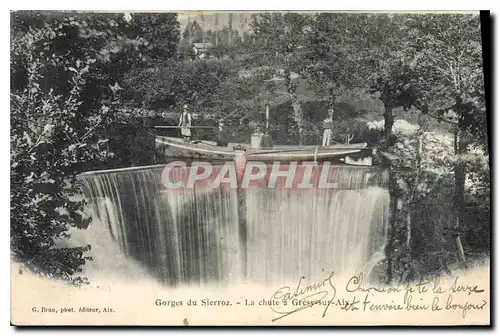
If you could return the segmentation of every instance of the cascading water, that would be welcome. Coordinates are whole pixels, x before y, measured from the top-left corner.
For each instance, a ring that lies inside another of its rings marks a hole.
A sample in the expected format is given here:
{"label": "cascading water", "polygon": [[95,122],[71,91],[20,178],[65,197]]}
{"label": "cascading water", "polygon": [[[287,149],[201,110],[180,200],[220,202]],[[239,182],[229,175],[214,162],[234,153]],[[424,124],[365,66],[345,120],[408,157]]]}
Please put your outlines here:
{"label": "cascading water", "polygon": [[297,281],[301,276],[311,281],[323,279],[333,271],[337,274],[345,274],[352,275],[358,272],[369,272],[374,265],[384,257],[384,249],[386,244],[389,195],[387,189],[381,188],[386,184],[387,172],[377,169],[335,166],[330,168],[329,174],[332,181],[338,181],[338,190],[322,190],[318,189],[302,191],[295,189],[248,189],[246,193],[248,233],[248,256],[247,269],[250,280],[265,283],[280,283],[285,279]]}
{"label": "cascading water", "polygon": [[[167,191],[162,187],[160,178],[162,167],[135,170],[82,174],[85,196],[92,201],[95,221],[91,225],[105,225],[112,239],[105,244],[116,244],[126,256],[142,264],[156,278],[169,285],[186,284],[228,284],[244,280],[264,284],[282,283],[295,280],[302,276],[313,280],[335,270],[335,274],[370,270],[373,265],[384,257],[389,201],[387,187],[387,171],[366,167],[330,166],[329,176],[339,184],[337,190],[300,190],[277,188],[249,188],[238,194],[235,190],[220,188],[215,189],[199,188]],[[176,168],[170,173],[176,175],[187,174],[188,169]],[[246,211],[240,211],[244,218],[239,218],[239,210],[243,205]],[[98,260],[104,260],[109,256],[93,256]],[[238,203],[238,195],[244,195],[245,200]]]}
{"label": "cascading water", "polygon": [[[237,207],[236,198],[231,195],[229,191],[222,189],[207,190],[183,189],[174,193],[169,193],[162,189],[157,171],[149,169],[142,170],[96,174],[82,177],[86,196],[94,202],[94,214],[98,219],[96,225],[107,225],[113,239],[109,244],[119,244],[125,254],[145,265],[155,277],[168,284],[202,284],[210,282],[233,282],[239,280],[241,263]],[[175,170],[174,174],[182,174],[183,170]]]}

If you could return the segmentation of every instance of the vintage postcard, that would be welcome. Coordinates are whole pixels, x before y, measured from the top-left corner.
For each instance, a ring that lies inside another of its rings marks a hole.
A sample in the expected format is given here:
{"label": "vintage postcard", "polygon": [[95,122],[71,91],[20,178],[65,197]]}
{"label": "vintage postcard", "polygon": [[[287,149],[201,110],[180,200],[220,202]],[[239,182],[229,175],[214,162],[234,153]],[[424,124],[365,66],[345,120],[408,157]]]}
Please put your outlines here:
{"label": "vintage postcard", "polygon": [[10,96],[11,182],[11,324],[18,326],[80,325],[113,326],[200,326],[217,325],[300,326],[490,325],[490,269],[491,235],[488,118],[491,106],[486,99],[489,88],[483,55],[489,51],[489,12],[434,12],[142,12],[12,11],[11,16],[11,92]]}

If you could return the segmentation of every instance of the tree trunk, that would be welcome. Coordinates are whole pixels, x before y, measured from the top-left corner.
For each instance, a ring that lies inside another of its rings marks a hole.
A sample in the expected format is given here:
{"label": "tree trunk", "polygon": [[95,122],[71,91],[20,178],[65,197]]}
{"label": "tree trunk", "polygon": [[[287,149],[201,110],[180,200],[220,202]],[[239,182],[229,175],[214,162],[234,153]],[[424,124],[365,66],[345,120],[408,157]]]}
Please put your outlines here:
{"label": "tree trunk", "polygon": [[413,208],[413,205],[411,204],[407,204],[406,223],[406,243],[405,241],[406,249],[409,251],[411,251],[411,233],[412,229],[411,212]]}
{"label": "tree trunk", "polygon": [[417,189],[420,183],[422,170],[421,164],[422,162],[423,145],[424,131],[423,118],[422,114],[418,114],[418,122],[419,126],[418,133],[418,141],[415,164],[416,174],[413,187],[411,191],[408,204],[407,225],[407,239],[406,243],[408,251],[412,251],[411,244],[411,237],[412,229],[411,216],[412,210],[416,209],[418,202],[418,196]]}
{"label": "tree trunk", "polygon": [[229,30],[232,30],[233,22],[233,14],[231,13],[229,13],[228,18],[228,26]]}
{"label": "tree trunk", "polygon": [[465,186],[466,172],[462,157],[466,149],[466,145],[465,132],[460,122],[459,125],[455,128],[454,141],[456,160],[454,165],[455,185],[454,197],[455,213],[455,217],[454,238],[457,251],[457,255],[461,266],[464,269],[468,268],[460,236],[460,232],[463,227],[465,203]]}
{"label": "tree trunk", "polygon": [[[394,257],[394,243],[396,231],[396,199],[395,190],[397,189],[394,173],[391,168],[389,171],[389,192],[390,196],[389,221],[389,231],[388,242],[386,247],[387,271],[387,284],[391,284],[394,277],[393,271]],[[392,128],[394,121],[394,117],[392,113],[392,107],[388,104],[384,103],[384,137],[382,147],[382,149],[387,150],[389,146],[389,139],[392,133]],[[391,166],[390,162],[386,163]]]}
{"label": "tree trunk", "polygon": [[290,95],[293,112],[294,120],[297,126],[298,130],[298,134],[299,140],[298,138],[299,146],[303,144],[304,123],[303,112],[301,105],[300,99],[298,97],[296,93],[296,85],[292,82],[291,75],[291,71],[287,64],[285,66],[285,78],[287,90]]}
{"label": "tree trunk", "polygon": [[383,149],[387,149],[389,146],[389,141],[392,134],[392,129],[394,122],[394,116],[392,112],[393,108],[392,106],[386,103],[384,103],[384,138]]}
{"label": "tree trunk", "polygon": [[291,94],[292,105],[293,109],[295,122],[297,123],[299,140],[299,145],[303,144],[304,137],[303,135],[304,131],[303,126],[303,113],[300,101],[298,97],[295,92]]}

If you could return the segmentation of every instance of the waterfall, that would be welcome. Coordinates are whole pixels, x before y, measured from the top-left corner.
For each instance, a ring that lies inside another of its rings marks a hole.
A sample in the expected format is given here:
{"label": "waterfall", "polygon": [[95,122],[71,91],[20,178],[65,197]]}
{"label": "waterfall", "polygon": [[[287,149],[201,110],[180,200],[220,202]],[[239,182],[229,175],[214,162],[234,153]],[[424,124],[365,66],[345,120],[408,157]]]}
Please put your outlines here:
{"label": "waterfall", "polygon": [[[108,239],[101,238],[98,243],[116,245],[118,249],[96,249],[100,251],[120,251],[126,257],[142,265],[153,277],[170,286],[181,284],[225,284],[247,281],[264,284],[282,283],[303,277],[314,280],[333,271],[337,274],[370,270],[373,265],[384,257],[389,201],[387,186],[387,171],[371,167],[330,166],[330,175],[338,184],[338,190],[309,190],[252,188],[238,191],[226,188],[203,188],[167,190],[161,184],[161,167],[82,174],[84,193],[91,202],[94,221],[89,225],[99,225],[109,232]],[[106,260],[113,260],[112,256],[93,256],[104,272]],[[187,173],[186,168],[174,168],[173,179]],[[238,200],[242,194],[245,201]]]}
{"label": "waterfall", "polygon": [[386,244],[389,197],[387,189],[382,188],[387,178],[387,173],[378,169],[332,166],[329,173],[333,181],[339,181],[339,190],[312,190],[304,191],[280,188],[272,189],[247,189],[246,194],[247,212],[248,233],[248,253],[247,268],[249,276],[253,281],[264,283],[280,283],[285,279],[293,281],[303,277],[311,281],[322,280],[333,271],[337,274],[350,276],[359,272],[369,272],[372,266],[382,258]]}
{"label": "waterfall", "polygon": [[[238,281],[241,274],[241,261],[237,207],[237,200],[232,190],[216,189],[211,190],[183,189],[170,194],[161,188],[161,170],[148,169],[142,170],[115,172],[82,176],[85,194],[93,203],[93,217],[98,219],[90,225],[104,225],[109,229],[111,240],[107,244],[117,244],[126,256],[131,258],[145,266],[157,279],[169,285],[184,284],[201,284],[216,282],[231,282]],[[173,174],[183,174],[184,170],[176,169]],[[94,258],[106,258],[106,256],[94,256]]]}

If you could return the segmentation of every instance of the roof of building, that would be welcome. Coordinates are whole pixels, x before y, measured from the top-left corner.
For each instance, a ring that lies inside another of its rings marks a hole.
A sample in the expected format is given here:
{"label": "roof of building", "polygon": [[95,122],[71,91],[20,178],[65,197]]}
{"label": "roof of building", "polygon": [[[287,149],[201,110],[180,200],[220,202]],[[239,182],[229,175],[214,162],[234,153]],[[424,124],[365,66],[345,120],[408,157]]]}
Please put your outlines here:
{"label": "roof of building", "polygon": [[204,49],[211,48],[213,46],[212,43],[208,42],[203,43],[199,42],[197,43],[193,43],[193,46],[197,48],[198,49]]}

